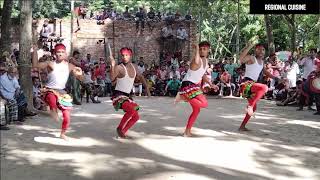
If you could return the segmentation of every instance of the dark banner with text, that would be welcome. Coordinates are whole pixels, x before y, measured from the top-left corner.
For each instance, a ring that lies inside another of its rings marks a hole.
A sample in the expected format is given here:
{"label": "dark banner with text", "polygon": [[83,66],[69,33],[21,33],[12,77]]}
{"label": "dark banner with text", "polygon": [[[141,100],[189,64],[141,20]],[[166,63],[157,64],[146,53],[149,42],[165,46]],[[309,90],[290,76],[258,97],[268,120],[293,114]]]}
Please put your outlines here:
{"label": "dark banner with text", "polygon": [[320,0],[250,0],[250,14],[319,14],[320,12]]}

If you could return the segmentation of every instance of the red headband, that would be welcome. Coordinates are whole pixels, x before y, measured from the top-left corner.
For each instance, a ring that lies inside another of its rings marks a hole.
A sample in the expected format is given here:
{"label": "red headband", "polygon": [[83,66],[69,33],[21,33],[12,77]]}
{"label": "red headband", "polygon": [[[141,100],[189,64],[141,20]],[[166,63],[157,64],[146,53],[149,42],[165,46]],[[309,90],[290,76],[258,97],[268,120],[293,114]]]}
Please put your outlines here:
{"label": "red headband", "polygon": [[257,45],[256,44],[255,49],[260,48],[264,48],[264,46],[260,44],[261,45]]}
{"label": "red headband", "polygon": [[57,46],[56,44],[54,49],[56,53],[57,51],[63,49],[61,50],[66,50],[66,49],[65,45],[61,44],[57,44]]}
{"label": "red headband", "polygon": [[126,54],[131,56],[132,54],[132,50],[128,48],[122,48],[120,51],[120,52],[122,55]]}
{"label": "red headband", "polygon": [[204,47],[210,48],[210,45],[206,44],[202,44],[204,45],[199,45],[199,48]]}

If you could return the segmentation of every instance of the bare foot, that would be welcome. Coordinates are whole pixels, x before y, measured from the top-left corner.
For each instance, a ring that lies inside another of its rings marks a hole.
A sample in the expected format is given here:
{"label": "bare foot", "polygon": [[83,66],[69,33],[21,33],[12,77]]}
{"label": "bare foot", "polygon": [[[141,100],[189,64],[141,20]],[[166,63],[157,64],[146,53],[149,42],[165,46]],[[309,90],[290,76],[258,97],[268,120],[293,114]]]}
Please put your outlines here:
{"label": "bare foot", "polygon": [[190,129],[186,129],[184,133],[183,134],[184,137],[193,137],[193,134],[192,134]]}
{"label": "bare foot", "polygon": [[253,107],[251,106],[247,106],[246,111],[250,117],[251,116],[254,114]]}
{"label": "bare foot", "polygon": [[250,130],[245,127],[241,127],[237,130],[242,131],[252,131]]}
{"label": "bare foot", "polygon": [[186,132],[181,135],[184,137],[192,137],[194,136],[190,133],[186,133]]}
{"label": "bare foot", "polygon": [[117,130],[117,134],[119,138],[121,138],[125,139],[126,137],[123,133],[120,128],[115,129]]}
{"label": "bare foot", "polygon": [[66,141],[70,140],[69,139],[69,137],[64,134],[62,134],[61,133],[60,138]]}

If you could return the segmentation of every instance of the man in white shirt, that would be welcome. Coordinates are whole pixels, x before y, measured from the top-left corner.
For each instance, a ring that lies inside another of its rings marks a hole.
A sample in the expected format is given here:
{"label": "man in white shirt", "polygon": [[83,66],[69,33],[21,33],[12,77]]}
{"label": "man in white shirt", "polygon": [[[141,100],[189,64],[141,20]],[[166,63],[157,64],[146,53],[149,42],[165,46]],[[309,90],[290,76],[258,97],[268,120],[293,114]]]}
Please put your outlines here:
{"label": "man in white shirt", "polygon": [[49,25],[49,21],[47,20],[45,20],[42,28],[40,32],[40,35],[42,39],[45,38],[43,39],[48,39],[51,34],[53,33],[52,29]]}
{"label": "man in white shirt", "polygon": [[310,73],[316,69],[315,63],[317,58],[316,57],[316,49],[310,49],[310,53],[308,57],[303,58],[302,60],[298,61],[298,64],[301,66],[303,66],[303,76],[302,76],[304,81],[306,80]]}
{"label": "man in white shirt", "polygon": [[181,24],[177,30],[177,46],[178,50],[177,48],[178,51],[182,51],[183,47],[185,41],[187,40],[188,36],[186,29],[184,28],[182,24]]}
{"label": "man in white shirt", "polygon": [[296,88],[297,74],[301,73],[300,72],[299,67],[297,63],[293,61],[293,58],[291,58],[285,63],[285,67],[284,69],[286,77],[288,80],[289,84],[289,88]]}
{"label": "man in white shirt", "polygon": [[180,72],[179,72],[175,66],[172,66],[172,69],[169,74],[169,78],[172,79],[173,79],[174,76],[176,76],[179,81],[181,78]]}
{"label": "man in white shirt", "polygon": [[167,25],[167,26],[163,28],[161,32],[162,32],[162,37],[166,39],[174,37],[173,36],[173,32],[172,25]]}

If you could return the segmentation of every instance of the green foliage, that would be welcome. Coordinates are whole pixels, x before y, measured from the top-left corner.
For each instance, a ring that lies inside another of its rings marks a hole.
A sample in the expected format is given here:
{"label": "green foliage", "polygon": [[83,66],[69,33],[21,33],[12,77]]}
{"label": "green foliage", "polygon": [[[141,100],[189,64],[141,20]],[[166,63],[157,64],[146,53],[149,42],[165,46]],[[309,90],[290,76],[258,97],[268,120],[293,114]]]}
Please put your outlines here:
{"label": "green foliage", "polygon": [[[150,0],[76,0],[75,7],[80,5],[80,3],[85,3],[89,8],[89,10],[94,12],[103,10],[105,7],[112,6],[118,12],[123,12],[126,6],[135,12],[140,7],[145,7],[148,11],[151,6],[157,11],[164,12],[179,12],[183,15],[190,12],[199,26],[202,40],[209,40],[213,46],[213,54],[214,58],[218,58],[227,55],[233,56],[236,51],[236,45],[237,5],[237,1],[233,0],[165,0],[160,1]],[[266,42],[266,30],[263,15],[253,15],[249,14],[249,0],[240,0],[240,49],[244,47],[248,39],[255,35],[261,36],[261,42]],[[320,20],[318,15],[296,15],[297,41],[297,45],[302,45],[307,48],[316,47],[319,37]],[[33,0],[33,18],[61,18],[70,16],[70,0]],[[289,49],[290,43],[290,29],[285,19],[280,15],[273,15],[269,18],[273,29],[273,34],[276,48],[282,50]],[[15,1],[12,16],[16,19],[19,15],[19,1]],[[0,0],[0,8],[2,5],[4,0]]]}

